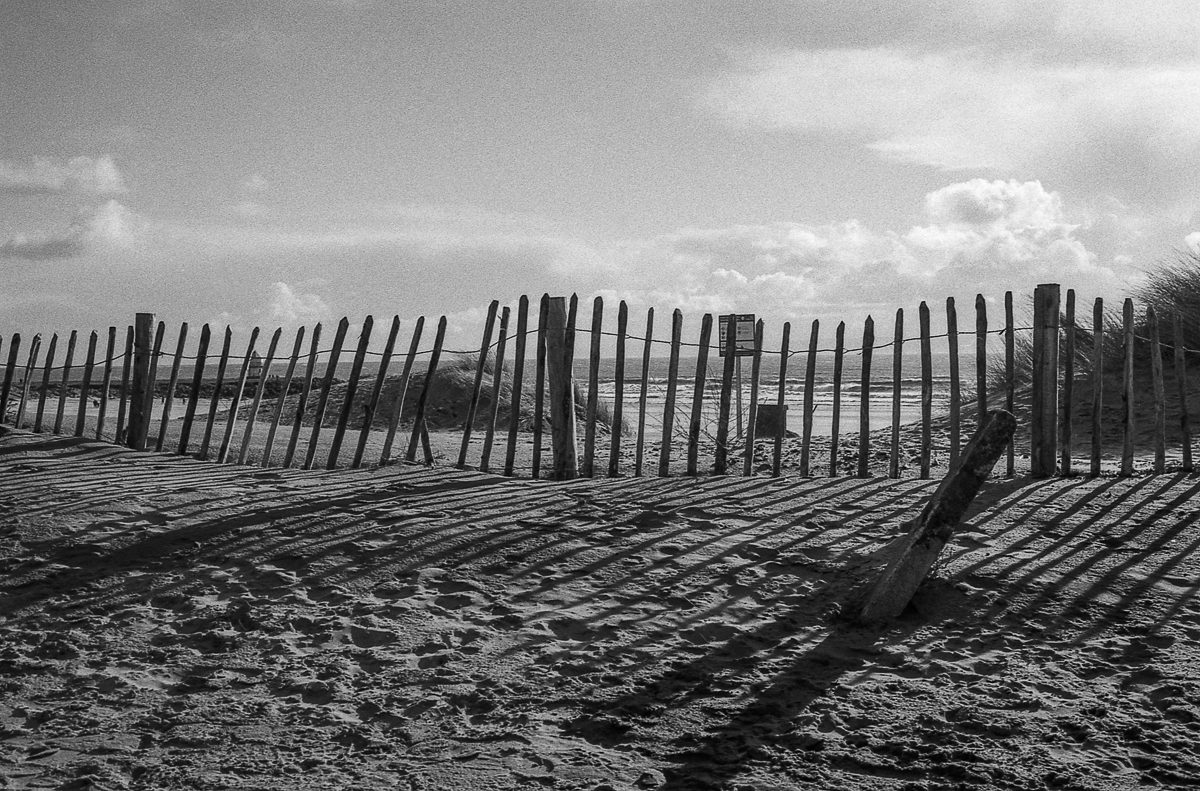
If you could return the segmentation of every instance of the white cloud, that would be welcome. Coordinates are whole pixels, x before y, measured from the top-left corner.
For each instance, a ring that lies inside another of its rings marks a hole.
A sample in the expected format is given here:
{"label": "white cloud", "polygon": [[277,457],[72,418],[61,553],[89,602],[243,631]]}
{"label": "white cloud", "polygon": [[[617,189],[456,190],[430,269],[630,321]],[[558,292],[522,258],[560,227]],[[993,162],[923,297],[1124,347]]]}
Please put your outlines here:
{"label": "white cloud", "polygon": [[743,57],[735,68],[712,81],[702,98],[703,105],[733,124],[854,135],[880,156],[952,170],[984,169],[1013,174],[1034,174],[1085,189],[1091,194],[1106,193],[1159,205],[1193,201],[1192,176],[1200,167],[1200,64],[1194,60],[1171,66],[1048,63],[1018,56],[985,56],[972,50],[919,53],[891,48],[763,52]]}
{"label": "white cloud", "polygon": [[145,220],[115,200],[110,200],[94,209],[79,213],[66,229],[55,232],[39,232],[31,234],[17,234],[0,244],[0,256],[29,260],[51,260],[77,257],[93,250],[129,250],[142,237],[146,224]]}
{"label": "white cloud", "polygon": [[103,155],[97,158],[82,156],[66,160],[38,157],[32,158],[29,163],[21,164],[8,160],[0,160],[0,192],[16,194],[69,194],[99,196],[119,195],[128,192],[122,175],[110,155]]}
{"label": "white cloud", "polygon": [[1196,231],[1188,234],[1184,240],[1186,247],[1194,253],[1200,254],[1200,231]]}
{"label": "white cloud", "polygon": [[286,283],[278,281],[271,285],[272,293],[267,305],[266,323],[287,326],[329,321],[333,316],[331,309],[319,295],[311,293],[300,293]]}

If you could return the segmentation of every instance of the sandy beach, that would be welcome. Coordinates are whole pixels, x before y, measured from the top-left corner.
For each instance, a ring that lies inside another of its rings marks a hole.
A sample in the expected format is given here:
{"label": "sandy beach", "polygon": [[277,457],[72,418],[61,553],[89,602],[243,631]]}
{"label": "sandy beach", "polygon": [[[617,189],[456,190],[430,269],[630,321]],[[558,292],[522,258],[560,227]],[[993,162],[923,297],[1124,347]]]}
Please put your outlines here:
{"label": "sandy beach", "polygon": [[929,581],[899,621],[873,631],[849,624],[840,614],[879,569],[879,553],[924,503],[936,481],[737,477],[586,480],[563,484],[505,479],[476,472],[406,466],[325,472],[220,466],[163,454],[136,454],[105,443],[8,431],[0,439],[0,683],[0,786],[9,788],[522,789],[1193,788],[1200,780],[1200,625],[1197,476],[992,481]]}

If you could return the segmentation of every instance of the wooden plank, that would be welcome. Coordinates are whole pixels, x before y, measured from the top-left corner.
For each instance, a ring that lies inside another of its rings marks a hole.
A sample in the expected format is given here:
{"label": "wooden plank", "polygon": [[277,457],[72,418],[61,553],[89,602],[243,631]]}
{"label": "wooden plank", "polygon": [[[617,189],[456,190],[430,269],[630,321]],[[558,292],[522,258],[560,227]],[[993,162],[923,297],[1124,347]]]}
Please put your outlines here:
{"label": "wooden plank", "polygon": [[524,380],[524,366],[527,347],[529,300],[527,295],[521,295],[518,305],[513,361],[513,373],[509,414],[509,419],[504,470],[504,475],[510,476],[514,475],[515,460],[520,421]]}
{"label": "wooden plank", "polygon": [[177,453],[184,456],[187,452],[188,445],[202,387],[204,374],[211,337],[211,329],[207,323],[202,326],[195,360],[192,381],[181,429]]}
{"label": "wooden plank", "polygon": [[182,321],[164,399],[159,432],[156,443],[155,450],[162,451],[167,437],[180,368],[184,354],[188,328],[188,323]]}
{"label": "wooden plank", "polygon": [[[416,321],[399,380],[398,380],[386,437],[379,461],[379,465],[384,465],[389,461],[392,447],[402,415],[408,387],[411,380],[411,375],[419,347],[420,340],[422,336],[425,319],[422,315]],[[430,380],[432,374],[426,373],[426,382]],[[414,429],[423,424],[415,422]],[[423,438],[425,430],[422,425]],[[432,457],[431,451],[427,456]]]}
{"label": "wooden plank", "polygon": [[108,402],[112,383],[113,366],[116,344],[117,327],[109,326],[108,335],[97,418],[95,438],[99,440],[103,438],[105,422],[106,422]]}
{"label": "wooden plank", "polygon": [[579,473],[584,477],[594,477],[594,461],[597,425],[599,372],[603,309],[603,300],[599,296],[594,299],[593,306],[589,353],[588,382],[584,434],[584,451]]}
{"label": "wooden plank", "polygon": [[[427,443],[426,430],[424,417],[428,399],[438,366],[446,329],[446,316],[441,316],[439,321],[423,385],[415,407],[413,429],[407,450],[406,457],[409,462],[414,461],[418,442],[423,440]],[[426,464],[430,463],[432,455],[426,446]],[[406,362],[406,371],[410,368]],[[410,349],[410,359],[412,354]]]}
{"label": "wooden plank", "polygon": [[233,435],[236,425],[241,401],[243,396],[249,369],[255,350],[255,345],[261,330],[257,326],[252,329],[249,341],[242,359],[232,398],[228,416],[219,446],[217,458],[217,462],[223,464],[227,461]]}
{"label": "wooden plank", "polygon": [[868,592],[856,618],[861,623],[870,624],[899,616],[929,572],[942,550],[952,537],[956,528],[1015,432],[1016,422],[1011,413],[996,410],[978,431],[965,451],[962,464],[947,475],[909,532],[897,540],[892,547],[894,555],[881,575]]}
{"label": "wooden plank", "polygon": [[813,422],[813,414],[815,407],[815,373],[819,331],[819,321],[814,319],[811,325],[810,338],[807,354],[803,402],[801,459],[800,464],[800,475],[807,478],[810,473],[810,458]]}
{"label": "wooden plank", "polygon": [[1093,309],[1093,345],[1091,365],[1092,387],[1091,454],[1090,475],[1095,476],[1100,475],[1101,469],[1102,441],[1102,426],[1104,351],[1104,321],[1103,298],[1096,298]]}
{"label": "wooden plank", "polygon": [[641,477],[643,468],[644,444],[645,434],[650,358],[653,341],[654,308],[647,309],[647,318],[643,349],[638,406],[638,422],[635,455],[635,476]]}
{"label": "wooden plank", "polygon": [[898,309],[896,313],[893,349],[892,384],[893,385],[891,423],[891,439],[889,459],[889,478],[899,478],[900,452],[900,434],[902,375],[902,352],[904,340],[903,331],[904,320],[903,309]]}
{"label": "wooden plank", "polygon": [[1032,372],[1030,430],[1031,454],[1031,475],[1036,478],[1054,475],[1057,459],[1056,446],[1057,440],[1059,323],[1060,308],[1059,287],[1055,284],[1041,284],[1036,287],[1034,297],[1034,335],[1032,353]]}
{"label": "wooden plank", "polygon": [[857,475],[860,479],[869,477],[870,447],[870,401],[871,367],[874,344],[874,322],[869,314],[864,323],[862,346],[862,360],[860,380],[860,403],[858,465]]}
{"label": "wooden plank", "polygon": [[[65,406],[68,399],[68,392],[69,380],[73,365],[73,360],[77,339],[77,330],[72,330],[69,336],[58,392],[57,408],[52,433],[61,434],[65,413]],[[14,355],[18,346],[14,345],[12,351]],[[141,450],[140,446],[135,449]]]}
{"label": "wooden plank", "polygon": [[1060,394],[1060,405],[1058,418],[1059,428],[1060,458],[1059,465],[1062,476],[1072,476],[1073,427],[1073,410],[1076,344],[1075,321],[1075,293],[1073,289],[1067,289],[1063,336],[1062,384]]}
{"label": "wooden plank", "polygon": [[232,329],[228,325],[225,329],[221,353],[219,357],[215,383],[211,398],[204,430],[198,455],[202,459],[207,459],[216,418],[219,406],[229,359],[232,336]]}
{"label": "wooden plank", "polygon": [[927,303],[923,300],[919,306],[919,322],[922,388],[921,393],[921,413],[922,417],[919,474],[921,479],[930,479],[932,440],[932,409],[933,391],[930,313]]}
{"label": "wooden plank", "polygon": [[953,469],[958,465],[961,449],[961,387],[957,314],[954,297],[947,297],[946,302],[948,358],[949,392],[949,407],[948,411],[949,433],[949,451],[948,468]]}
{"label": "wooden plank", "polygon": [[623,403],[624,399],[626,339],[628,320],[628,308],[625,300],[620,300],[618,308],[618,314],[615,369],[614,374],[615,383],[614,399],[610,432],[610,454],[608,470],[608,477],[617,477],[620,473],[620,449],[622,437],[624,433],[624,419]]}
{"label": "wooden plank", "polygon": [[1149,337],[1149,347],[1148,351],[1150,358],[1153,402],[1153,421],[1154,474],[1163,474],[1165,470],[1165,392],[1159,322],[1153,306],[1147,306],[1146,321]]}
{"label": "wooden plank", "polygon": [[[1006,291],[1005,297],[1005,409],[1015,415],[1015,387],[1016,383],[1015,364],[1015,326],[1013,296],[1013,291]],[[1011,478],[1015,476],[1015,441],[1010,441],[1006,455],[1006,477]]]}
{"label": "wooden plank", "polygon": [[[7,422],[7,405],[17,366],[17,362],[21,341],[20,333],[15,333],[10,337],[8,358],[3,377],[3,381],[0,385],[0,423]],[[60,397],[60,405],[62,401]]]}
{"label": "wooden plank", "polygon": [[75,436],[83,436],[85,427],[88,402],[91,392],[91,385],[94,371],[96,350],[98,342],[98,335],[95,331],[91,331],[85,361],[83,377],[81,382],[79,402],[75,428]]}
{"label": "wooden plank", "polygon": [[569,347],[566,340],[572,318],[563,297],[550,298],[547,316],[546,349],[546,359],[550,400],[553,459],[552,477],[556,480],[576,479],[579,472],[577,459],[574,392]]}
{"label": "wooden plank", "polygon": [[698,475],[698,459],[699,439],[702,427],[702,415],[704,391],[707,383],[707,367],[709,347],[712,331],[713,317],[711,313],[705,313],[702,318],[693,386],[692,410],[689,424],[686,473],[690,476]]}
{"label": "wooden plank", "polygon": [[127,429],[126,422],[134,356],[135,336],[135,328],[132,324],[127,326],[125,346],[123,355],[122,376],[119,394],[116,437],[116,442],[123,445],[126,440]]}
{"label": "wooden plank", "polygon": [[354,408],[354,401],[366,356],[373,325],[373,317],[369,315],[364,318],[350,372],[343,395],[343,399],[325,467],[331,470],[337,467],[349,420]]}
{"label": "wooden plank", "polygon": [[1133,473],[1133,464],[1135,437],[1134,396],[1134,383],[1133,379],[1135,350],[1134,321],[1134,312],[1132,300],[1127,298],[1123,306],[1123,326],[1124,360],[1122,379],[1123,411],[1123,449],[1120,475],[1130,477]]}
{"label": "wooden plank", "polygon": [[987,330],[988,326],[986,302],[982,294],[977,294],[975,303],[976,313],[976,389],[977,411],[977,427],[982,426],[987,418],[988,410],[987,375]]}
{"label": "wooden plank", "polygon": [[41,343],[41,334],[35,334],[31,342],[26,364],[23,375],[15,418],[13,425],[20,429],[24,422],[26,407],[28,402],[31,384]]}
{"label": "wooden plank", "polygon": [[298,399],[292,427],[282,466],[290,467],[295,456],[299,438],[308,407],[316,370],[322,324],[318,323],[314,326],[304,372],[301,392]]}
{"label": "wooden plank", "polygon": [[57,333],[53,333],[49,342],[43,366],[43,372],[33,430],[36,433],[41,433],[43,429],[43,423],[51,376],[54,369],[54,362],[58,338]]}
{"label": "wooden plank", "polygon": [[157,375],[165,333],[165,322],[159,321],[156,327],[154,341],[147,376],[147,382],[145,416],[146,421],[145,425],[146,443],[150,442],[148,433],[153,421],[153,410],[156,397],[156,385]]}
{"label": "wooden plank", "polygon": [[500,397],[503,380],[503,370],[510,317],[510,308],[506,306],[502,309],[498,335],[491,388],[491,412],[488,417],[483,448],[482,447],[479,470],[485,472],[490,471],[490,458],[494,442],[500,407]]}
{"label": "wooden plank", "polygon": [[265,358],[263,362],[254,396],[241,441],[236,464],[242,465],[246,463],[261,403],[282,333],[282,328],[277,328],[272,335]]}
{"label": "wooden plank", "polygon": [[344,342],[349,328],[349,322],[347,317],[343,317],[338,324],[325,371],[316,405],[313,412],[313,423],[302,467],[307,470],[312,468],[318,448],[318,440],[323,427],[324,417]]}
{"label": "wooden plank", "polygon": [[764,321],[760,318],[755,325],[754,353],[751,363],[751,369],[750,398],[743,456],[743,476],[752,476],[755,450],[757,413],[758,413],[759,382],[760,378],[764,328]]}
{"label": "wooden plank", "polygon": [[842,387],[844,372],[845,342],[845,321],[840,321],[835,332],[834,368],[832,386],[832,402],[829,476],[835,478],[838,474],[839,449],[840,443],[842,396]]}
{"label": "wooden plank", "polygon": [[539,320],[536,341],[535,382],[535,402],[533,424],[533,441],[531,478],[540,479],[543,425],[545,405],[546,373],[546,336],[549,295],[544,293],[540,300]]}
{"label": "wooden plank", "polygon": [[372,388],[364,407],[363,422],[357,441],[354,455],[351,464],[351,468],[359,468],[362,462],[366,445],[370,437],[380,398],[386,382],[386,377],[394,350],[400,327],[400,320],[398,315],[394,315],[380,360]]}
{"label": "wooden plank", "polygon": [[679,309],[675,309],[672,316],[672,323],[668,371],[662,426],[658,474],[660,478],[668,475],[674,428],[676,395],[682,327],[682,314]]}
{"label": "wooden plank", "polygon": [[1173,315],[1173,337],[1174,371],[1177,384],[1180,413],[1179,420],[1182,448],[1182,469],[1186,472],[1192,472],[1194,468],[1192,450],[1190,420],[1188,404],[1188,380],[1186,359],[1184,349],[1185,343],[1181,311],[1176,311]]}
{"label": "wooden plank", "polygon": [[261,466],[270,467],[274,444],[283,409],[290,392],[290,387],[301,352],[306,329],[302,326],[297,329],[294,343],[276,399],[264,447]]}
{"label": "wooden plank", "polygon": [[735,318],[734,314],[728,314],[723,320],[727,320],[726,333],[726,354],[723,358],[721,385],[718,407],[718,419],[713,473],[723,475],[727,473],[730,413],[732,405],[732,397],[733,377],[737,351]]}
{"label": "wooden plank", "polygon": [[460,468],[465,468],[467,455],[471,438],[486,365],[499,304],[498,300],[493,300],[489,305],[479,354],[465,422],[460,450],[456,466]]}
{"label": "wooden plank", "polygon": [[772,459],[772,477],[779,477],[781,473],[783,440],[787,432],[786,399],[786,390],[787,368],[790,355],[790,322],[785,322],[782,331],[777,390],[776,406],[779,422],[774,440]]}

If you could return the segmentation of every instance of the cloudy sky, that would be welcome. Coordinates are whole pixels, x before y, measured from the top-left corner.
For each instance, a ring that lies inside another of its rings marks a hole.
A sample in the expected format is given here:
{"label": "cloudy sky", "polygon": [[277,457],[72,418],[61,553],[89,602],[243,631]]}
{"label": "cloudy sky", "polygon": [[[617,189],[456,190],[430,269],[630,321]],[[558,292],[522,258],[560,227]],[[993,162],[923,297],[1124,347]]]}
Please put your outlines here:
{"label": "cloudy sky", "polygon": [[992,300],[1054,280],[1088,297],[1121,295],[1145,270],[1200,242],[1200,8],[1193,0],[884,0],[709,3],[659,0],[481,1],[78,2],[8,0],[0,33],[0,333],[107,327],[146,309],[167,320],[291,326],[340,316],[450,314],[452,331],[476,333],[487,301],[550,293],[627,298],[635,308],[755,312],[773,319],[860,318],[981,291]]}

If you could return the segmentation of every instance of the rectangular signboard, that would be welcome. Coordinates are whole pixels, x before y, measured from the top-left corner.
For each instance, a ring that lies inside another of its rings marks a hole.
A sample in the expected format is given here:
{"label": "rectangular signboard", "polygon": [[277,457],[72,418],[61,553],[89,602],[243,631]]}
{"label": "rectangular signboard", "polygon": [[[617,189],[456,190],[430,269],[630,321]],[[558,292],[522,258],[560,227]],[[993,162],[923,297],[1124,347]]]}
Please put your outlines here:
{"label": "rectangular signboard", "polygon": [[730,317],[734,321],[734,356],[750,356],[754,355],[755,314],[727,314],[719,317],[719,354],[722,358],[728,354],[728,345],[727,335]]}

